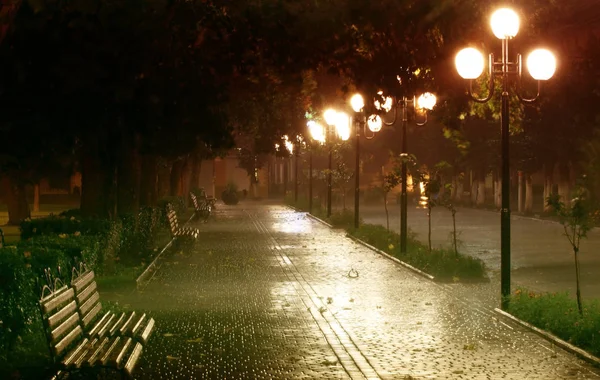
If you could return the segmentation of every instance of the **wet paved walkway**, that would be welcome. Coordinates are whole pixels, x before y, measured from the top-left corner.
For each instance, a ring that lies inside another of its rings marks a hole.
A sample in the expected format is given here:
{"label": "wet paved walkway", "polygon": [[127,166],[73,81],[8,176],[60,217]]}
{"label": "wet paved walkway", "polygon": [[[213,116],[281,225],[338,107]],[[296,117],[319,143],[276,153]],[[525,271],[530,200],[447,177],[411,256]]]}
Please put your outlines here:
{"label": "wet paved walkway", "polygon": [[157,329],[144,353],[137,378],[170,379],[578,379],[599,378],[600,371],[519,326],[507,324],[479,302],[463,298],[462,294],[476,293],[479,285],[439,285],[421,277],[345,237],[342,231],[333,230],[301,214],[280,206],[251,204],[229,207],[221,205],[208,223],[200,225],[200,242],[166,256],[159,270],[145,288],[126,301],[132,308],[149,311],[157,322]]}

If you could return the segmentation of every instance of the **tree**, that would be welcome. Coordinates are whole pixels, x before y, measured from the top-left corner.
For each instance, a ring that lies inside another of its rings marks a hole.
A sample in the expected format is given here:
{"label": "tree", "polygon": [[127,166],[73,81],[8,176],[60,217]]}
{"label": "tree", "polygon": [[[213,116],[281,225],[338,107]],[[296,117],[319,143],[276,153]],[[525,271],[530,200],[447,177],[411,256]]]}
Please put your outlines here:
{"label": "tree", "polygon": [[587,233],[595,224],[597,220],[598,208],[590,199],[588,191],[583,187],[578,187],[575,193],[575,197],[571,199],[568,205],[563,202],[558,194],[553,194],[547,198],[548,205],[552,207],[560,222],[563,226],[564,234],[568,240],[573,252],[574,258],[576,278],[576,297],[579,313],[582,317],[583,313],[580,286],[580,273],[579,256],[581,239],[587,237]]}

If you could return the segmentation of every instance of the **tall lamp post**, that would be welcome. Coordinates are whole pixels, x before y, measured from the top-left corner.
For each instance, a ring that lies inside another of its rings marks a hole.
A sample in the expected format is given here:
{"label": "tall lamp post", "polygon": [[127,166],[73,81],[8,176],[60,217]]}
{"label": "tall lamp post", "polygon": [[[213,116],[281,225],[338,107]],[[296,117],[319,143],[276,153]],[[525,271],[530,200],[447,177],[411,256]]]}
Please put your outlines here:
{"label": "tall lamp post", "polygon": [[[314,142],[315,140],[322,145],[326,142],[325,132],[325,128],[320,124],[311,120],[307,122],[307,126],[309,130],[309,134]],[[309,164],[309,213],[312,213],[313,195],[313,171],[312,162],[313,146],[312,143],[310,147]]]}
{"label": "tall lamp post", "polygon": [[[401,161],[401,173],[400,226],[400,249],[401,253],[406,253],[407,249],[407,210],[408,206],[407,197],[407,168],[408,152],[407,136],[408,114],[408,106],[411,105],[415,108],[425,111],[425,118],[423,122],[414,122],[419,126],[424,126],[427,122],[427,110],[432,110],[436,103],[436,97],[432,93],[426,92],[416,97],[410,99],[404,96],[396,101],[389,97],[384,97],[382,91],[378,95],[384,99],[383,105],[378,99],[374,103],[375,107],[386,112],[390,112],[395,103],[394,118],[391,122],[382,122],[381,118],[377,115],[371,115],[368,119],[367,123],[371,132],[375,133],[381,130],[383,124],[390,126],[395,125],[397,118],[397,109],[402,108],[402,130]],[[365,138],[373,138],[366,135]]]}
{"label": "tall lamp post", "polygon": [[556,68],[556,60],[552,53],[544,49],[536,49],[528,56],[527,65],[530,75],[539,82],[535,98],[527,99],[520,94],[520,85],[522,74],[522,59],[520,54],[516,54],[516,61],[511,61],[509,57],[508,42],[517,35],[519,28],[519,17],[513,10],[506,8],[500,8],[493,13],[491,19],[491,25],[494,35],[502,41],[502,51],[500,60],[496,61],[493,54],[489,55],[488,73],[489,77],[489,94],[484,98],[478,98],[473,93],[473,80],[478,79],[484,69],[484,57],[479,51],[473,48],[465,48],[458,53],[455,59],[456,68],[460,76],[469,80],[469,95],[475,102],[484,103],[490,100],[494,93],[496,75],[500,78],[502,86],[501,101],[501,241],[501,308],[507,310],[510,293],[511,262],[510,239],[510,177],[509,154],[509,93],[511,78],[516,82],[515,93],[521,102],[526,104],[535,102],[540,95],[541,81],[550,79],[553,75]]}
{"label": "tall lamp post", "polygon": [[359,94],[355,94],[350,100],[351,106],[355,113],[356,124],[355,129],[356,133],[355,158],[355,179],[354,210],[354,227],[359,229],[359,207],[360,185],[360,181],[359,177],[360,173],[360,128],[364,121],[363,108],[364,110],[364,98]]}
{"label": "tall lamp post", "polygon": [[[337,111],[333,109],[327,109],[324,113],[324,117],[325,121],[328,126],[327,131],[325,134],[331,141],[334,135],[343,141],[348,140],[350,134],[349,121],[349,117],[345,113]],[[328,167],[327,188],[327,217],[331,217],[332,199],[332,146],[329,145]]]}

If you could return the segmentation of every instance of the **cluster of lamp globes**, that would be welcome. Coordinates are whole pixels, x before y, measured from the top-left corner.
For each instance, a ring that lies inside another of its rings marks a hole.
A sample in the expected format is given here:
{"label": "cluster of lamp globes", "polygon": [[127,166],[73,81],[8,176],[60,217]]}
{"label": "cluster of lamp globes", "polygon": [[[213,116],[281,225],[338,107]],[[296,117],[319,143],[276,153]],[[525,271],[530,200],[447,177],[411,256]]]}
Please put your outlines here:
{"label": "cluster of lamp globes", "polygon": [[[483,72],[485,64],[484,57],[481,52],[474,48],[465,48],[458,53],[455,58],[455,64],[459,75],[465,79],[476,79],[480,77]],[[536,80],[547,80],[552,77],[556,69],[556,60],[553,54],[547,49],[536,49],[530,53],[526,61],[527,68],[531,76]],[[492,15],[490,23],[493,32],[496,37],[502,40],[508,40],[514,38],[517,34],[519,30],[520,20],[516,12],[508,8],[502,8],[495,11]]]}
{"label": "cluster of lamp globes", "polygon": [[[459,75],[465,79],[473,80],[479,78],[483,72],[485,65],[484,55],[475,48],[465,48],[458,53],[455,58],[455,64]],[[556,69],[556,60],[553,54],[547,49],[536,49],[529,54],[526,63],[530,76],[539,81],[551,79]],[[508,40],[514,38],[518,33],[520,21],[517,13],[508,8],[501,8],[493,13],[491,19],[492,30],[497,39]],[[325,121],[329,127],[333,127],[337,136],[344,141],[350,137],[350,118],[347,114],[329,108],[324,114]],[[323,144],[327,138],[327,129],[320,124],[312,120],[307,123],[312,139]],[[418,109],[425,110],[432,110],[436,103],[436,96],[427,92],[417,98],[415,104]],[[378,100],[373,101],[376,109],[388,112],[392,109],[393,101],[392,97],[383,97],[383,92],[377,93],[383,99],[383,103]],[[382,128],[382,120],[379,115],[373,114],[367,118],[367,126],[373,132],[379,132]],[[355,94],[350,100],[351,108],[357,113],[362,112],[364,105],[364,98],[359,94]],[[489,66],[491,71],[494,62],[490,62]]]}
{"label": "cluster of lamp globes", "polygon": [[[345,113],[331,109],[327,109],[324,113],[324,120],[329,127],[334,129],[336,135],[343,141],[349,140],[351,130],[351,118]],[[307,122],[310,134],[314,140],[324,144],[327,139],[327,130],[324,126],[312,120]],[[432,93],[426,92],[418,97],[416,102],[417,108],[425,110],[432,110],[436,103],[436,97]],[[378,114],[373,114],[367,118],[367,125],[371,132],[379,132],[382,128],[383,123],[381,118]],[[364,100],[361,94],[354,94],[350,100],[351,108],[357,113],[363,112],[364,104]],[[387,112],[391,111],[393,105],[393,101],[392,97],[384,97],[383,105],[378,99],[374,101],[375,108]],[[383,92],[379,92],[378,95],[382,96]]]}

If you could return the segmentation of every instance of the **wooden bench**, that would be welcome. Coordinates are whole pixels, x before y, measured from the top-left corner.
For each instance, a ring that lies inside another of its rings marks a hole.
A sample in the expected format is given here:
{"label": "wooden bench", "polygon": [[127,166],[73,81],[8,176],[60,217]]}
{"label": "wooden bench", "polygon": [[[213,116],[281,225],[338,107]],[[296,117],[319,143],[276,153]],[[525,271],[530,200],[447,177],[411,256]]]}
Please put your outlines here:
{"label": "wooden bench", "polygon": [[181,227],[179,224],[178,218],[175,211],[169,202],[166,207],[166,214],[169,224],[171,232],[173,238],[184,237],[196,239],[199,235],[199,231],[197,228],[189,227]]}
{"label": "wooden bench", "polygon": [[140,315],[135,312],[117,314],[110,311],[103,311],[102,306],[97,288],[94,271],[86,270],[83,264],[78,272],[76,268],[73,268],[73,277],[71,284],[75,294],[75,298],[78,308],[79,315],[85,336],[91,339],[118,336],[130,337],[141,343],[146,344],[155,326],[155,320],[148,317],[145,313]]}
{"label": "wooden bench", "polygon": [[143,345],[139,342],[135,342],[132,337],[118,336],[92,337],[86,336],[80,315],[74,288],[64,285],[56,289],[51,285],[44,285],[39,303],[50,352],[53,363],[58,372],[54,378],[60,377],[66,372],[79,372],[96,371],[100,369],[119,372],[123,376],[130,378],[141,356]]}
{"label": "wooden bench", "polygon": [[195,211],[195,217],[202,218],[206,221],[210,215],[213,207],[206,197],[202,197],[198,198],[194,193],[189,193],[192,200]]}

